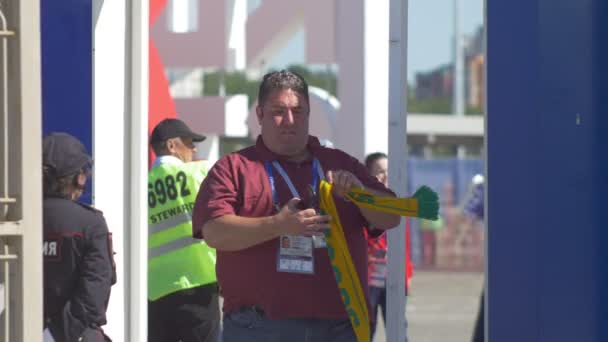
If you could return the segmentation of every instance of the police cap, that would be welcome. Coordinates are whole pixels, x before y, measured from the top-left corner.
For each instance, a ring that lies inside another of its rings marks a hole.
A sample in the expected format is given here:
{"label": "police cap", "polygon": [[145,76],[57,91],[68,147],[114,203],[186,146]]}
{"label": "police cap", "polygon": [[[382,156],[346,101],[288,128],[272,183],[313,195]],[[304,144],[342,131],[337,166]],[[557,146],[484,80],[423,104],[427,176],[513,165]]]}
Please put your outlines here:
{"label": "police cap", "polygon": [[162,121],[154,128],[150,137],[150,144],[155,144],[160,143],[172,138],[180,137],[184,137],[191,138],[195,142],[200,142],[206,139],[206,137],[202,135],[195,133],[182,121],[178,119],[173,118],[169,118]]}
{"label": "police cap", "polygon": [[76,138],[70,134],[58,132],[54,132],[46,136],[43,141],[43,165],[50,168],[54,173],[56,177],[62,177],[75,174],[85,167],[92,163],[92,159],[88,154],[84,145]]}

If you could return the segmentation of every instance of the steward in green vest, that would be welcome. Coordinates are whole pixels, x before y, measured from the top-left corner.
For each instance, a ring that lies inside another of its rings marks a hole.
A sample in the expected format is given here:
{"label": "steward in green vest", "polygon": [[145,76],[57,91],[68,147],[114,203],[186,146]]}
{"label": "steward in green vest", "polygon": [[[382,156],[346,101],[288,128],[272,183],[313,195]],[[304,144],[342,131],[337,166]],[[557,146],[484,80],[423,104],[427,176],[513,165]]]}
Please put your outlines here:
{"label": "steward in green vest", "polygon": [[149,246],[148,257],[148,296],[149,300],[155,300],[174,292],[216,282],[215,267],[216,254],[214,249],[210,248],[205,242],[192,237],[192,210],[199,187],[207,173],[208,168],[206,160],[179,164],[165,163],[155,167],[150,171],[148,179],[148,213],[149,235],[148,242]]}
{"label": "steward in green vest", "polygon": [[148,176],[148,276],[149,322],[148,341],[194,341],[217,341],[220,321],[217,280],[215,272],[216,252],[203,241],[192,237],[192,211],[199,188],[207,173],[209,166],[206,161],[192,161],[196,148],[194,143],[203,141],[205,137],[195,133],[183,122],[177,119],[165,119],[156,126],[150,138],[151,145],[157,156]]}

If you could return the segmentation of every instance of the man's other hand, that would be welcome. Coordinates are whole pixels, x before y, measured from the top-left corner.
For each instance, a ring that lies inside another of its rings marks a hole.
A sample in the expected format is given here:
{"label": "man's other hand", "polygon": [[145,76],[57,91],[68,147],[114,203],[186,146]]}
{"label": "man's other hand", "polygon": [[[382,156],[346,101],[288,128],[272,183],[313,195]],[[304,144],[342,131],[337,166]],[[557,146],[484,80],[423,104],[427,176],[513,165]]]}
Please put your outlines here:
{"label": "man's other hand", "polygon": [[331,216],[327,215],[318,215],[314,208],[303,209],[303,210],[298,209],[298,205],[302,199],[296,198],[292,198],[280,210],[275,216],[275,224],[279,227],[281,235],[287,235],[322,236],[325,230],[329,229],[330,225]]}

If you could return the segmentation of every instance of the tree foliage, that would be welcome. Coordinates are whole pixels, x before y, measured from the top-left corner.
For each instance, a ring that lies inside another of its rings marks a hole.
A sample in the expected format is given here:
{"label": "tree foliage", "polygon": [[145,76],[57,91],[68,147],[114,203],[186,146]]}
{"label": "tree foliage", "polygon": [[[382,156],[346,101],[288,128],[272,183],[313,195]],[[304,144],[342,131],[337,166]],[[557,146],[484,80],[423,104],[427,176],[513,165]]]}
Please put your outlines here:
{"label": "tree foliage", "polygon": [[[257,99],[257,95],[260,79],[256,78],[248,78],[245,72],[241,71],[225,72],[219,69],[218,71],[206,72],[203,78],[203,96],[219,96],[221,83],[223,82],[226,96],[241,94],[248,94],[249,106],[253,105]],[[305,78],[309,85],[321,88],[327,91],[332,95],[337,97],[338,86],[336,73],[330,69],[311,69],[303,65],[293,65],[286,68],[301,75]],[[412,113],[429,114],[448,114],[452,113],[452,101],[451,97],[438,97],[418,101],[413,94],[414,87],[409,86],[408,97],[408,112]],[[465,110],[467,115],[478,115],[482,114],[481,108],[473,107],[469,107]]]}

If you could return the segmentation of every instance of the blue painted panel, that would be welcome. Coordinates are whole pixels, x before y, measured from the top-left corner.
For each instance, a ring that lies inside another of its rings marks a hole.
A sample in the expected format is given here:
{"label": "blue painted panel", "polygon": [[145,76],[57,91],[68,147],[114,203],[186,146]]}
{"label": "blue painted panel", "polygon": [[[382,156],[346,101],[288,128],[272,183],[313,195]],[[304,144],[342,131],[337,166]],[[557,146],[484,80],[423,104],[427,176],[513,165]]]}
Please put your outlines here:
{"label": "blue painted panel", "polygon": [[504,2],[487,2],[488,44],[488,129],[487,134],[488,152],[489,332],[490,341],[554,342],[567,341],[605,341],[607,327],[598,312],[604,315],[607,302],[601,291],[606,289],[606,253],[599,248],[608,235],[604,232],[606,208],[601,209],[599,190],[605,190],[606,158],[600,147],[608,142],[605,137],[606,119],[599,114],[606,106],[599,94],[606,94],[605,72],[600,86],[602,56],[606,62],[604,42],[597,34],[606,23],[597,19],[600,0],[529,0]]}
{"label": "blue painted panel", "polygon": [[487,274],[488,290],[489,342],[540,342],[538,335],[539,320],[537,303],[539,292],[537,277],[539,266],[537,254],[540,201],[538,186],[542,174],[538,159],[540,148],[538,110],[539,73],[538,10],[536,0],[486,1],[487,21],[487,129],[486,133],[487,155],[487,229],[489,270]]}
{"label": "blue painted panel", "polygon": [[415,159],[410,159],[408,164],[409,174],[409,187],[408,191],[413,194],[416,189],[423,185],[428,186],[438,193],[441,194],[444,188],[453,186],[454,178],[454,159],[439,159],[435,160]]}
{"label": "blue painted panel", "polygon": [[[92,0],[40,0],[41,10],[42,90],[43,134],[55,131],[62,131],[67,132],[79,138],[91,153],[92,149],[92,31]],[[90,186],[86,193],[90,195]]]}
{"label": "blue painted panel", "polygon": [[539,183],[541,206],[539,214],[539,267],[538,282],[540,290],[538,300],[540,341],[597,341],[597,329],[596,304],[599,295],[597,285],[597,229],[593,209],[593,179],[591,172],[594,163],[593,148],[595,114],[593,105],[592,74],[592,0],[540,0],[539,31],[540,35],[541,77],[539,121],[539,170],[542,176]]}
{"label": "blue painted panel", "polygon": [[598,286],[601,290],[597,307],[599,326],[598,341],[608,341],[608,316],[608,249],[605,245],[608,241],[608,229],[606,229],[608,220],[608,204],[605,198],[608,193],[608,154],[606,150],[608,146],[608,91],[608,42],[608,2],[597,0],[594,5],[594,23],[595,27],[593,40],[594,54],[593,58],[594,86],[593,90],[595,110],[597,114],[595,118],[594,140],[594,150],[595,166],[592,175],[594,177],[593,208],[595,212],[595,224],[598,228],[596,245],[599,245],[599,255],[597,267]]}
{"label": "blue painted panel", "polygon": [[[483,161],[478,159],[437,159],[429,160],[417,158],[410,158],[407,165],[408,175],[408,185],[407,194],[413,194],[417,188],[423,185],[427,185],[440,194],[442,210],[446,208],[446,201],[452,206],[459,206],[469,193],[472,179],[475,174],[483,173]],[[417,266],[421,264],[423,257],[423,251],[422,232],[420,226],[420,220],[410,220],[411,234],[411,255],[412,259]]]}

